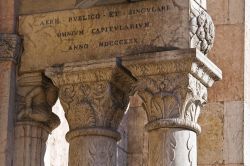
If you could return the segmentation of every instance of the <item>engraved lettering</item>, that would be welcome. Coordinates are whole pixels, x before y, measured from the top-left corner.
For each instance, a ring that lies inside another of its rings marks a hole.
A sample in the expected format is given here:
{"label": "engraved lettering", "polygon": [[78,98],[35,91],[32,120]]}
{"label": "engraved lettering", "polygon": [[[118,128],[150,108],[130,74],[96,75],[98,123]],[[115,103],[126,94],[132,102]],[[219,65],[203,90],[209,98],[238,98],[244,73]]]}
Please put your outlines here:
{"label": "engraved lettering", "polygon": [[150,23],[148,22],[144,22],[144,23],[128,24],[120,25],[116,25],[107,27],[93,28],[91,32],[93,33],[91,34],[100,34],[106,32],[110,32],[123,31],[127,30],[140,29],[144,29],[150,27]]}
{"label": "engraved lettering", "polygon": [[102,16],[98,13],[96,14],[83,15],[70,17],[68,19],[69,22],[79,22],[89,20],[99,20],[101,17]]}
{"label": "engraved lettering", "polygon": [[40,26],[56,25],[61,23],[60,22],[59,18],[52,18],[54,19],[49,19],[43,20],[40,22]]}
{"label": "engraved lettering", "polygon": [[60,38],[64,37],[68,37],[79,36],[84,35],[84,30],[80,30],[78,31],[72,31],[64,32],[60,32],[55,35],[58,35],[56,36]]}
{"label": "engraved lettering", "polygon": [[99,47],[106,47],[115,46],[124,45],[128,45],[137,44],[138,42],[139,41],[135,38],[130,38],[132,39],[125,39],[117,40],[107,41],[101,42],[99,43]]}
{"label": "engraved lettering", "polygon": [[142,14],[151,13],[164,12],[168,10],[169,10],[169,6],[167,5],[163,6],[156,7],[144,8],[140,8],[130,9],[128,13],[130,15],[135,15]]}
{"label": "engraved lettering", "polygon": [[109,13],[109,17],[115,17],[119,16],[120,12],[118,11],[110,11]]}
{"label": "engraved lettering", "polygon": [[88,49],[89,45],[87,44],[78,44],[76,45],[70,45],[68,50],[72,51],[73,50],[77,50]]}

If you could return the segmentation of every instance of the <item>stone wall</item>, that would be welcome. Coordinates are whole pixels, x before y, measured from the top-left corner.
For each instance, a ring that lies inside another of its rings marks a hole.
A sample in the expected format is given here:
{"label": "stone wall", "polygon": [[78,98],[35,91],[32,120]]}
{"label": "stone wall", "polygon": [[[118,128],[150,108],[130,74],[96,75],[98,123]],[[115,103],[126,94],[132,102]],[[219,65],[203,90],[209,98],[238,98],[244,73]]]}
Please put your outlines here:
{"label": "stone wall", "polygon": [[209,92],[209,102],[201,115],[200,122],[202,129],[202,133],[198,138],[199,142],[198,157],[199,164],[204,166],[211,165],[248,165],[244,160],[244,151],[246,144],[244,144],[244,135],[247,130],[243,130],[246,123],[243,119],[250,115],[243,114],[247,112],[246,105],[247,101],[244,95],[248,94],[245,88],[249,86],[244,83],[244,75],[246,76],[246,70],[244,70],[244,66],[249,66],[245,58],[246,56],[244,38],[245,40],[245,20],[244,1],[232,0],[223,0],[219,1],[215,0],[210,0],[208,3],[208,13],[210,13],[216,26],[216,37],[214,46],[209,56],[213,62],[221,68],[223,72],[223,80],[217,83]]}

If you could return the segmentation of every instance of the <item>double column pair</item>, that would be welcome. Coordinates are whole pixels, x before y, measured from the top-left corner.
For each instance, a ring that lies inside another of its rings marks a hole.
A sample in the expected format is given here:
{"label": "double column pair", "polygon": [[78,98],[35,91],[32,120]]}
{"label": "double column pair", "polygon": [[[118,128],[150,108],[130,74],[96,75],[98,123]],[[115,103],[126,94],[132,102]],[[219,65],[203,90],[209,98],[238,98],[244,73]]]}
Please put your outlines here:
{"label": "double column pair", "polygon": [[117,157],[116,142],[120,139],[120,135],[117,131],[120,122],[128,106],[129,100],[129,96],[136,93],[141,97],[148,119],[148,124],[145,126],[149,133],[149,155],[148,166],[170,166],[197,165],[197,145],[196,138],[201,129],[197,123],[198,118],[202,107],[207,100],[207,88],[211,87],[214,81],[221,79],[221,71],[206,57],[201,53],[195,49],[188,49],[186,50],[181,50],[161,52],[128,57],[123,57],[119,59],[115,59],[99,60],[81,63],[72,63],[57,67],[53,67],[46,70],[46,75],[52,80],[54,84],[59,90],[59,97],[65,112],[66,118],[69,124],[70,130],[66,136],[66,138],[70,144],[69,161],[69,166],[115,166]]}

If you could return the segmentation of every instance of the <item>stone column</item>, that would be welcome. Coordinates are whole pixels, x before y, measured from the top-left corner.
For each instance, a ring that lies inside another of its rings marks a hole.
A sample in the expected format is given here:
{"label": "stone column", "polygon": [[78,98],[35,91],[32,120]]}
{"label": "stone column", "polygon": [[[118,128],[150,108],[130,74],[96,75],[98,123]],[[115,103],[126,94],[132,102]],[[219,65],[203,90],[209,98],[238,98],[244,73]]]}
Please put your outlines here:
{"label": "stone column", "polygon": [[13,128],[14,120],[13,118],[15,106],[15,96],[16,64],[18,60],[20,40],[18,36],[13,34],[0,34],[0,145],[1,143],[0,150],[0,166],[7,166],[11,165],[12,160],[13,148]]}
{"label": "stone column", "polygon": [[127,135],[128,139],[127,152],[128,159],[127,160],[128,166],[145,166],[147,160],[148,154],[147,149],[148,151],[148,135],[147,131],[145,131],[144,127],[147,122],[147,117],[145,112],[142,106],[142,102],[139,96],[135,95],[130,98],[130,105],[129,109],[127,113]]}
{"label": "stone column", "polygon": [[201,130],[199,125],[196,123],[202,107],[207,100],[207,88],[211,87],[214,81],[221,79],[222,75],[220,70],[205,56],[200,52],[194,49],[188,49],[186,50],[180,50],[146,54],[135,57],[123,57],[123,65],[128,68],[131,72],[138,80],[135,89],[143,101],[143,106],[147,114],[148,122],[146,128],[149,133],[149,157],[148,166],[186,166],[188,165],[197,166],[197,143],[196,139],[197,135]]}
{"label": "stone column", "polygon": [[18,85],[17,92],[17,114],[15,126],[15,142],[14,163],[13,161],[14,166],[44,166],[44,158],[46,147],[46,143],[49,133],[60,124],[60,120],[52,111],[52,107],[55,103],[58,97],[58,89],[54,86],[52,82],[41,73],[29,73],[27,74],[23,74],[19,76],[17,81]]}
{"label": "stone column", "polygon": [[108,59],[105,61],[94,61],[82,63],[73,63],[51,68],[46,71],[46,75],[52,79],[54,83],[59,89],[59,98],[65,112],[66,118],[69,124],[70,131],[67,133],[66,138],[70,145],[69,154],[69,166],[103,166],[101,165],[115,166],[116,162],[117,150],[116,146],[117,142],[120,138],[120,135],[117,131],[118,126],[128,105],[130,88],[134,79],[123,69],[117,63],[116,59]]}

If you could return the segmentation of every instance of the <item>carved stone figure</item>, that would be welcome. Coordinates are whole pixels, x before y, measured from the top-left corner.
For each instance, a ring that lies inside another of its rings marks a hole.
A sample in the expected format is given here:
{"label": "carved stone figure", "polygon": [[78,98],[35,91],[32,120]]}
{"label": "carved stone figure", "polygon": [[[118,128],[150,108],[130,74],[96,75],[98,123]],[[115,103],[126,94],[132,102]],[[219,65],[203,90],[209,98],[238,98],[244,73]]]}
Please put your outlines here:
{"label": "carved stone figure", "polygon": [[50,128],[52,130],[60,124],[60,120],[59,119],[52,111],[52,107],[55,103],[57,99],[58,93],[58,91],[56,87],[47,79],[39,73],[37,74],[31,74],[22,76],[19,78],[18,95],[18,106],[17,121],[30,121],[39,122]]}
{"label": "carved stone figure", "polygon": [[[49,79],[45,77],[42,73],[38,72],[39,73],[28,73],[20,75],[17,80],[17,113],[15,125],[15,142],[14,159],[13,161],[14,165],[22,166],[33,165],[40,166],[44,166],[43,160],[46,148],[46,143],[49,133],[54,129],[60,124],[60,120],[52,111],[52,107],[55,103],[58,97],[58,90]],[[25,146],[29,144],[29,146]],[[32,142],[32,144],[29,143]]]}

